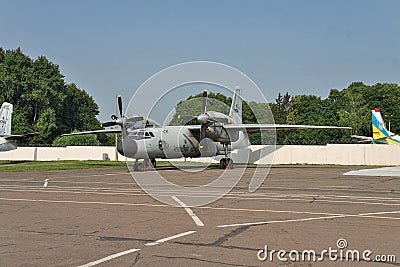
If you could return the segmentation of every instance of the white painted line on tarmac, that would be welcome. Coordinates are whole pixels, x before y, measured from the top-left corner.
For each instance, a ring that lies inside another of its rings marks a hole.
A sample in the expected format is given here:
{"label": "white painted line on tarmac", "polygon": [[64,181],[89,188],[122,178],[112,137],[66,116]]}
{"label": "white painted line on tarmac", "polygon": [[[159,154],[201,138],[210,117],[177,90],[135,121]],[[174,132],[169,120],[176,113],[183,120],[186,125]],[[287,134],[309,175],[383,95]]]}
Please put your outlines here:
{"label": "white painted line on tarmac", "polygon": [[108,261],[112,259],[126,255],[140,250],[141,249],[131,249],[129,250],[123,251],[103,258],[80,266],[78,267],[88,267],[97,265],[104,262]]}
{"label": "white painted line on tarmac", "polygon": [[257,222],[245,223],[235,224],[221,225],[216,227],[221,228],[232,227],[241,226],[250,226],[257,225],[270,224],[277,223],[296,222],[306,221],[317,220],[327,219],[336,218],[340,218],[347,217],[347,215],[337,215],[335,216],[327,216],[319,217],[307,218],[299,219],[281,220],[267,221]]}
{"label": "white painted line on tarmac", "polygon": [[337,218],[353,217],[364,218],[378,218],[382,219],[383,218],[387,219],[400,220],[400,218],[387,217],[383,217],[371,216],[374,215],[389,214],[400,213],[400,211],[392,211],[388,212],[378,212],[370,213],[352,214],[348,214],[329,216],[316,217],[308,218],[297,219],[281,220],[268,221],[260,222],[253,222],[247,223],[233,224],[216,226],[219,228],[233,227],[242,226],[246,226],[259,225],[268,224],[278,223],[297,222],[308,221],[319,220]]}
{"label": "white painted line on tarmac", "polygon": [[198,226],[204,226],[204,224],[194,213],[187,205],[178,198],[176,196],[172,196],[172,197],[177,203],[183,207],[196,224]]}
{"label": "white painted line on tarmac", "polygon": [[50,203],[81,204],[89,204],[108,205],[112,205],[131,206],[135,206],[156,207],[168,207],[168,205],[164,204],[158,204],[138,203],[129,203],[113,202],[109,202],[89,201],[82,201],[62,200],[55,200],[35,199],[27,199],[7,198],[0,198],[0,200],[11,201],[16,201],[35,202]]}
{"label": "white painted line on tarmac", "polygon": [[[355,215],[353,214],[334,214],[318,212],[297,211],[281,210],[256,209],[234,208],[212,207],[204,206],[202,207],[198,207],[199,209],[220,210],[236,211],[255,212],[285,213],[304,214],[313,214],[328,215],[328,217],[349,217],[370,218],[381,219],[396,220],[400,220],[400,218],[392,217],[374,216],[367,213]],[[30,199],[6,198],[0,197],[0,200],[7,201],[17,201],[30,202],[47,203],[70,204],[82,204],[86,205],[90,204],[99,205],[114,205],[138,207],[173,207],[165,204],[132,203],[110,202],[93,202],[83,201],[61,200]],[[244,224],[237,224],[239,225],[235,225],[217,226],[222,227],[239,226]],[[400,213],[400,212],[383,212],[379,214]],[[254,224],[266,224],[269,222],[259,222]],[[324,217],[317,217],[322,219]]]}
{"label": "white painted line on tarmac", "polygon": [[391,211],[387,212],[378,212],[368,213],[358,214],[361,216],[374,215],[389,214],[396,214],[400,213],[400,211]]}
{"label": "white painted line on tarmac", "polygon": [[145,244],[147,246],[152,246],[160,244],[164,242],[168,241],[184,236],[195,233],[197,231],[189,231],[182,233],[168,237],[158,240],[157,241]]}

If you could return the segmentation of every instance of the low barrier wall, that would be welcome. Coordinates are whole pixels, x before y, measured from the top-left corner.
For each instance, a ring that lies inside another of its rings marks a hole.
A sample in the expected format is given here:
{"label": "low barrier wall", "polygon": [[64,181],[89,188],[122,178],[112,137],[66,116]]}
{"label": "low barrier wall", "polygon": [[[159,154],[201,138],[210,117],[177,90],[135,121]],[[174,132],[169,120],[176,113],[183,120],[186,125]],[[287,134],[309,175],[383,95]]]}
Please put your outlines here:
{"label": "low barrier wall", "polygon": [[[249,148],[233,151],[232,156],[235,163],[245,163],[249,157],[251,163],[260,164],[269,164],[272,159],[273,164],[324,164],[347,165],[400,165],[400,146],[392,145],[358,144],[329,144],[325,146],[290,145],[280,146],[276,146],[275,153],[271,153],[274,147],[268,146],[250,146]],[[20,147],[16,150],[5,152],[0,152],[0,160],[36,160],[40,161],[63,160],[102,160],[104,159],[115,160],[115,147],[99,147],[71,146],[69,147]],[[186,159],[189,161],[207,161],[207,159]],[[125,157],[119,155],[117,160],[125,161]]]}

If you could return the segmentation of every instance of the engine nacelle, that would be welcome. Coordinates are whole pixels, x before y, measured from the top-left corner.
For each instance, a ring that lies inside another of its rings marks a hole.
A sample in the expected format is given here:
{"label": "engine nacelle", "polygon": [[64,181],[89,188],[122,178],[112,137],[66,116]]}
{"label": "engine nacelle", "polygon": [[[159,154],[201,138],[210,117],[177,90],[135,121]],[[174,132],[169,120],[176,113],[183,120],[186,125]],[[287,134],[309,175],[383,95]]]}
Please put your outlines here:
{"label": "engine nacelle", "polygon": [[125,138],[123,138],[121,142],[118,145],[117,149],[120,154],[126,157],[130,158],[134,158],[134,157],[138,151],[138,146],[137,141],[131,138],[127,137]]}
{"label": "engine nacelle", "polygon": [[218,152],[218,151],[217,147],[214,141],[208,138],[204,138],[206,139],[201,140],[199,145],[199,149],[202,157],[209,157],[216,156]]}
{"label": "engine nacelle", "polygon": [[211,125],[206,128],[206,137],[207,137],[211,139],[215,141],[213,142],[228,143],[229,143],[237,141],[238,137],[237,131],[230,134],[227,131],[223,126],[215,125]]}

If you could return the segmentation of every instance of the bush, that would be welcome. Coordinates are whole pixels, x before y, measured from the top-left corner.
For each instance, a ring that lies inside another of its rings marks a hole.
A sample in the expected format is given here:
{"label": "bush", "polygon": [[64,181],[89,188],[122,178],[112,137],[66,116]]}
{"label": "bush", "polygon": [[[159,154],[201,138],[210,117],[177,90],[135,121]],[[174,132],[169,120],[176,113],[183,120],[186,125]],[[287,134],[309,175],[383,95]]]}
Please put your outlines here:
{"label": "bush", "polygon": [[[57,137],[54,141],[52,145],[56,147],[77,146],[99,146],[100,144],[95,134],[90,134],[88,135],[77,135]],[[76,132],[78,131],[73,131]]]}

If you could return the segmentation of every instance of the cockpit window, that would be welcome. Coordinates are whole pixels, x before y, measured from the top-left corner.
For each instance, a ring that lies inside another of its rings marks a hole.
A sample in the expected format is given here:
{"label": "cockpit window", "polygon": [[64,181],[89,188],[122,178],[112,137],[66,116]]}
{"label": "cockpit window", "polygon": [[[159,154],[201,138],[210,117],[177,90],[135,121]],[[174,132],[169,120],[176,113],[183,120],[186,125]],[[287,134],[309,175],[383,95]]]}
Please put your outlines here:
{"label": "cockpit window", "polygon": [[145,138],[150,138],[154,137],[154,134],[151,132],[145,132]]}

